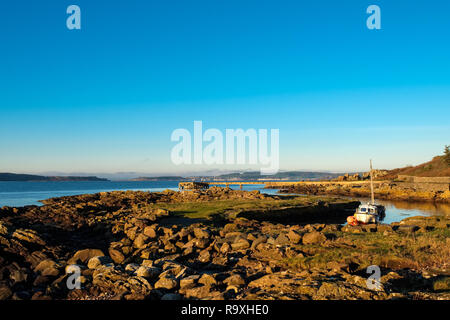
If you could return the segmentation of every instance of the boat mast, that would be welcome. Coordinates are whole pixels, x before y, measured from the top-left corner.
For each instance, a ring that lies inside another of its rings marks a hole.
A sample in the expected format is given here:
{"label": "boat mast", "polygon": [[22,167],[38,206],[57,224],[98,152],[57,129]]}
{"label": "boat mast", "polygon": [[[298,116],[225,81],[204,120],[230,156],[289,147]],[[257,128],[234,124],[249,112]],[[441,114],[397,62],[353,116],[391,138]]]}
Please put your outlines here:
{"label": "boat mast", "polygon": [[370,175],[371,191],[371,201],[372,205],[375,205],[374,196],[373,179],[373,174],[372,170],[373,172],[372,165],[372,160],[370,160]]}

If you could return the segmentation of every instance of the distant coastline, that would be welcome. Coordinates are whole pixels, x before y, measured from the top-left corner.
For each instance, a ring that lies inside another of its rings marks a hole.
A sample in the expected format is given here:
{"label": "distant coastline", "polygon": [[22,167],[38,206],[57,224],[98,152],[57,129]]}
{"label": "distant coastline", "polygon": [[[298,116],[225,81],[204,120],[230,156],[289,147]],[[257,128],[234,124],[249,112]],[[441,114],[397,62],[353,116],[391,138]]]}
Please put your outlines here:
{"label": "distant coastline", "polygon": [[141,177],[130,179],[128,180],[131,181],[188,181],[189,179],[179,176],[161,176],[157,177]]}
{"label": "distant coastline", "polygon": [[46,181],[109,181],[108,179],[100,178],[93,176],[48,176],[34,175],[26,174],[4,173],[0,173],[0,181],[6,182],[9,181],[11,182],[16,181],[24,182],[29,181],[41,181],[39,182]]}
{"label": "distant coastline", "polygon": [[339,173],[321,172],[296,171],[281,172],[277,174],[268,176],[266,175],[261,175],[259,171],[250,171],[248,172],[224,174],[216,176],[190,176],[186,177],[178,176],[165,176],[145,177],[141,177],[130,179],[130,181],[194,181],[223,182],[240,181],[244,182],[249,181],[261,181],[261,183],[269,181],[295,181],[307,179],[311,180],[332,179],[338,177]]}

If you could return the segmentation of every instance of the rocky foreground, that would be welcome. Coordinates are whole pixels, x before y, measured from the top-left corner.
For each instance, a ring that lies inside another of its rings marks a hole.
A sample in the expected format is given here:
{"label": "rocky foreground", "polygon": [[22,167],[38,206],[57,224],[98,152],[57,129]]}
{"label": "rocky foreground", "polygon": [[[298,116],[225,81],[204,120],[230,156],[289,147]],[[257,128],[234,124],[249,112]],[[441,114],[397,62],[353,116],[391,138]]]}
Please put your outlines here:
{"label": "rocky foreground", "polygon": [[[191,224],[189,218],[177,219],[173,212],[163,208],[182,205],[183,211],[187,207],[212,201],[233,201],[238,205],[243,201],[265,201],[268,196],[259,193],[213,188],[213,190],[180,193],[168,191],[160,193],[136,192],[115,192],[50,199],[41,207],[32,206],[20,208],[3,207],[0,211],[0,299],[28,300],[57,299],[87,300],[190,299],[450,299],[450,280],[448,272],[450,257],[449,217],[418,217],[406,219],[400,223],[351,227],[340,224],[309,223],[295,224],[272,222],[254,218],[257,211],[250,208],[246,217],[235,215],[222,216],[221,220],[207,219]],[[377,264],[381,269],[380,290],[368,289],[366,267]],[[68,285],[75,267],[81,271],[81,289],[69,290]],[[328,203],[317,200],[316,208],[328,207]],[[281,197],[271,197],[270,201],[283,203]],[[271,216],[264,210],[268,221]]]}

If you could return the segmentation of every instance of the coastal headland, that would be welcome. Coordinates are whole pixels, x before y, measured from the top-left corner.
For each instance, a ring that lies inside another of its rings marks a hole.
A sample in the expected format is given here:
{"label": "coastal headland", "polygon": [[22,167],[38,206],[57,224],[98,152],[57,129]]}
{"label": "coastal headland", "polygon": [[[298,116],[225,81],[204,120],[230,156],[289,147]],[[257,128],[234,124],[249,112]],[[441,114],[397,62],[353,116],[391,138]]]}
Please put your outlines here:
{"label": "coastal headland", "polygon": [[[28,300],[69,299],[73,300],[214,299],[450,299],[449,263],[450,259],[450,216],[412,217],[397,223],[358,226],[352,227],[344,225],[346,215],[357,207],[358,202],[327,196],[266,195],[261,193],[213,187],[208,190],[177,192],[168,190],[163,192],[120,191],[55,198],[42,201],[42,206],[6,207],[0,208],[0,299]],[[381,270],[380,287],[376,290],[367,287],[367,267],[377,265]],[[73,270],[79,270],[79,288],[68,288]]]}
{"label": "coastal headland", "polygon": [[[450,203],[450,152],[447,146],[444,155],[434,157],[431,161],[415,166],[410,166],[389,170],[372,170],[372,176],[374,180],[374,190],[376,199],[393,200],[438,202],[445,203]],[[331,180],[313,181],[283,182],[269,182],[265,184],[265,188],[280,189],[280,193],[288,193],[314,195],[330,195],[356,197],[370,197],[371,192],[370,187],[370,173],[367,172],[361,175],[357,173],[341,175]]]}
{"label": "coastal headland", "polygon": [[26,174],[4,173],[0,173],[0,181],[5,181],[9,182],[13,181],[17,182],[18,181],[24,182],[33,181],[41,182],[52,181],[56,182],[67,181],[109,181],[103,178],[99,178],[95,176],[48,176],[36,175]]}
{"label": "coastal headland", "polygon": [[[374,191],[377,199],[392,200],[415,201],[428,201],[446,203],[450,203],[450,178],[428,178],[408,177],[404,180],[378,181],[374,181]],[[274,189],[279,189],[281,193],[288,193],[314,195],[328,195],[357,197],[370,197],[370,182],[366,181],[304,181],[300,182],[271,182],[265,184],[265,188]]]}

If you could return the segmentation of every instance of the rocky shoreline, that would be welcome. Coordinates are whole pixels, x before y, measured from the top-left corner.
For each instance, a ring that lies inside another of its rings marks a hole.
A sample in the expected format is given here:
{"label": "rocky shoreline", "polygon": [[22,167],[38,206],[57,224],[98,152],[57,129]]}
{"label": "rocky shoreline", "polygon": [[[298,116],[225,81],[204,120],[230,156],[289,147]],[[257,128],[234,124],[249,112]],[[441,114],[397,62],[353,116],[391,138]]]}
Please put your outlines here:
{"label": "rocky shoreline", "polygon": [[[370,185],[367,183],[351,183],[329,182],[315,182],[313,183],[299,183],[279,185],[273,184],[267,184],[265,188],[279,189],[279,193],[290,194],[323,195],[328,195],[354,197],[370,197]],[[374,183],[374,189],[377,199],[427,202],[450,203],[450,190],[446,191],[436,190],[422,190],[405,184],[401,182],[385,181]]]}
{"label": "rocky shoreline", "polygon": [[[323,216],[312,214],[300,224],[284,219],[278,220],[286,206],[286,200],[280,197],[223,188],[212,188],[208,191],[151,193],[147,192],[113,192],[49,199],[41,207],[31,206],[20,208],[4,207],[0,209],[0,299],[27,300],[67,299],[72,300],[101,300],[256,299],[292,299],[297,300],[350,299],[450,299],[449,263],[450,259],[449,217],[418,217],[406,219],[399,223],[351,227],[336,223],[322,223]],[[272,201],[274,205],[280,204],[274,212],[250,207],[222,217],[200,220],[186,218],[178,224],[173,211],[165,208],[186,208],[211,201],[241,203]],[[316,209],[297,209],[301,212],[305,211],[331,213],[346,205],[355,206],[351,203],[319,198],[310,206]],[[380,290],[368,289],[366,267],[379,264],[382,273]],[[80,289],[69,290],[67,284],[74,270],[80,270]],[[260,212],[267,212],[263,219],[259,218]]]}

